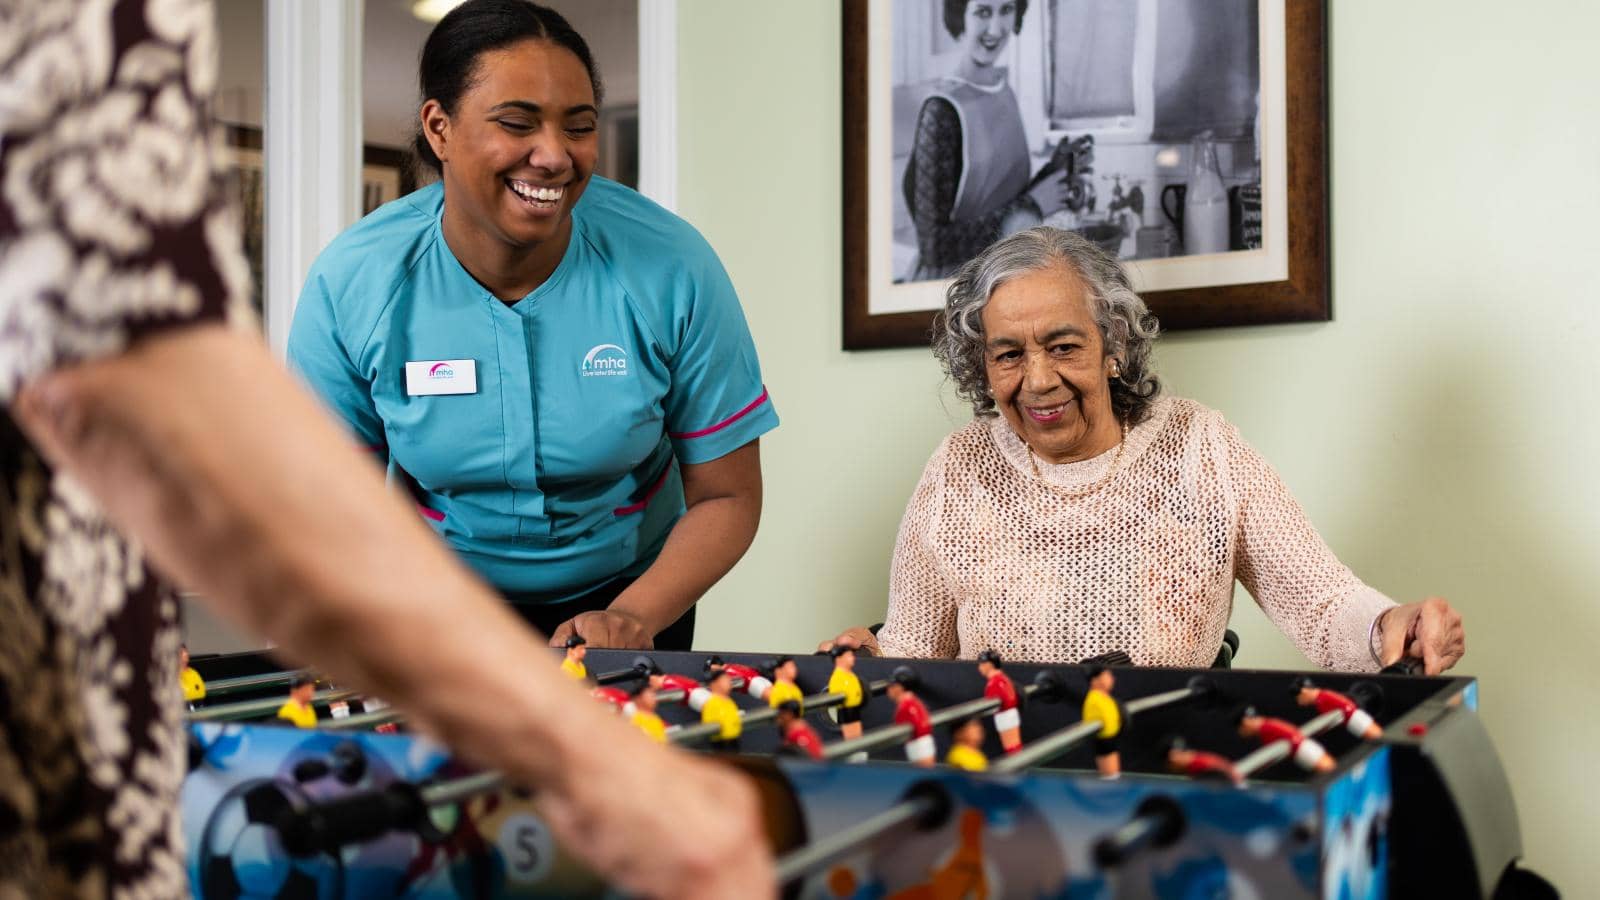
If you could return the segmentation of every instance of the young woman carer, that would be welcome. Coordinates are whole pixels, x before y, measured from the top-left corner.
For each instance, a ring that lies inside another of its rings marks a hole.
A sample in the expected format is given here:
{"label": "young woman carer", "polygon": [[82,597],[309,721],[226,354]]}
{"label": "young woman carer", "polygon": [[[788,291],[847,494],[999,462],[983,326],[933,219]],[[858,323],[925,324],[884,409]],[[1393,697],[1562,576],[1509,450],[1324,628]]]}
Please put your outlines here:
{"label": "young woman carer", "polygon": [[688,649],[693,636],[693,604],[745,553],[757,528],[762,498],[757,438],[778,425],[737,296],[714,251],[690,225],[626,187],[595,175],[602,84],[586,43],[559,14],[524,0],[470,0],[442,18],[422,50],[419,156],[442,180],[378,209],[335,239],[314,264],[298,305],[289,341],[289,361],[414,496],[420,511],[456,552],[555,644],[575,631],[598,647]]}

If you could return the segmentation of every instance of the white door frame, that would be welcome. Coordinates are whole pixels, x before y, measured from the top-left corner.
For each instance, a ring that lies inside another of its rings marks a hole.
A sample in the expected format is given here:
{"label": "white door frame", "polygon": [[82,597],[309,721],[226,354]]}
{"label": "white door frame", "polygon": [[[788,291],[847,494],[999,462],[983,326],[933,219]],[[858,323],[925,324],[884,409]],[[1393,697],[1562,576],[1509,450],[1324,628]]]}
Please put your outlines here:
{"label": "white door frame", "polygon": [[[311,264],[323,247],[359,217],[362,152],[362,106],[363,0],[270,0],[266,4],[266,121],[264,129],[265,228],[264,241],[264,325],[271,350],[283,358],[294,307]],[[670,210],[676,207],[677,167],[677,0],[639,0],[640,92],[639,110],[641,191]]]}

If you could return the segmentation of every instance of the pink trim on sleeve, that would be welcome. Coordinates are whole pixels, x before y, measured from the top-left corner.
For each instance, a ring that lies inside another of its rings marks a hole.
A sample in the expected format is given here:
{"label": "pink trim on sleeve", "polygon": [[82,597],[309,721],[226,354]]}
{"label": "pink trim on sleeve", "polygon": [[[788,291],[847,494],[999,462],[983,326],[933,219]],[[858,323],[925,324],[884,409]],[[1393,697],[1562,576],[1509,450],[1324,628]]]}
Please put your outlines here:
{"label": "pink trim on sleeve", "polygon": [[627,506],[614,509],[613,514],[619,517],[641,512],[645,509],[653,498],[663,487],[672,469],[671,460],[660,476],[640,500]]}
{"label": "pink trim on sleeve", "polygon": [[446,517],[442,512],[418,504],[417,507],[418,512],[424,517],[433,521],[438,522],[444,521]]}
{"label": "pink trim on sleeve", "polygon": [[762,392],[758,398],[742,409],[723,421],[704,429],[682,433],[670,433],[669,436],[674,439],[691,439],[706,436],[727,428],[759,407],[768,400],[768,390],[763,386]]}

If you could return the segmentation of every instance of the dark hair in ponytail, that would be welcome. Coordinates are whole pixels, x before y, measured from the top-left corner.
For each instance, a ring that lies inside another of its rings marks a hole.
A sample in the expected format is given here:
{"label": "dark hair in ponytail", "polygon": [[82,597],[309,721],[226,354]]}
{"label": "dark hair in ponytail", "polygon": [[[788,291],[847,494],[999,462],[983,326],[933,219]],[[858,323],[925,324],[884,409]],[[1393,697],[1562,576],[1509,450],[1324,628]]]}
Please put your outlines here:
{"label": "dark hair in ponytail", "polygon": [[[453,115],[463,94],[471,87],[481,54],[532,39],[547,40],[575,54],[589,75],[597,106],[603,98],[603,84],[588,44],[557,11],[525,0],[469,0],[449,12],[433,29],[423,47],[419,68],[419,83],[422,101],[437,100],[447,115]],[[413,148],[420,165],[442,174],[442,166],[419,126]]]}

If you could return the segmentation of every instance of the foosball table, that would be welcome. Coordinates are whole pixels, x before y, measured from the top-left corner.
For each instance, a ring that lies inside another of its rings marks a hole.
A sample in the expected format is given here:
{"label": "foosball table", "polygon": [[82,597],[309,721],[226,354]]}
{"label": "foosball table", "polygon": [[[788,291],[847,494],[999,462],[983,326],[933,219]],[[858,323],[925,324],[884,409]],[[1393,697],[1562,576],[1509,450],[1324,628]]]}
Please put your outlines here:
{"label": "foosball table", "polygon": [[[1009,663],[862,658],[853,661],[854,696],[835,675],[851,661],[816,654],[776,667],[770,654],[590,651],[583,663],[598,699],[632,716],[631,697],[647,683],[670,742],[715,753],[756,780],[786,893],[803,898],[1496,896],[1522,853],[1517,820],[1506,776],[1477,714],[1477,682],[1470,678]],[[528,793],[459,764],[443,746],[407,732],[400,714],[335,685],[317,685],[318,727],[304,730],[270,720],[292,678],[265,655],[243,654],[194,661],[210,690],[190,711],[190,770],[181,793],[191,882],[200,897],[566,897],[607,895],[606,883],[556,844]],[[729,699],[738,710],[733,720],[703,722],[705,707]],[[769,699],[803,695],[783,716]]]}

